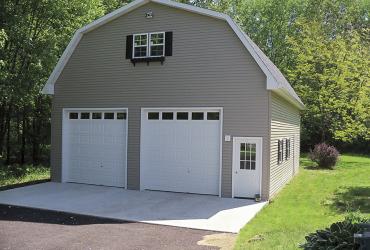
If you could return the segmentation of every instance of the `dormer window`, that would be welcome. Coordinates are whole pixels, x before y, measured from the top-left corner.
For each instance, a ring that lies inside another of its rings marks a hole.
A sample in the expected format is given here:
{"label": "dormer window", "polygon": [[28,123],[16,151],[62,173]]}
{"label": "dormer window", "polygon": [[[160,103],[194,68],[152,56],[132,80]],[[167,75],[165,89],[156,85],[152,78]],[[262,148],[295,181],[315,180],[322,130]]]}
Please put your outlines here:
{"label": "dormer window", "polygon": [[158,61],[163,62],[167,56],[172,56],[172,32],[153,32],[149,33],[140,33],[127,36],[126,43],[126,59],[130,59],[133,64],[140,62],[147,62],[149,65],[149,62]]}

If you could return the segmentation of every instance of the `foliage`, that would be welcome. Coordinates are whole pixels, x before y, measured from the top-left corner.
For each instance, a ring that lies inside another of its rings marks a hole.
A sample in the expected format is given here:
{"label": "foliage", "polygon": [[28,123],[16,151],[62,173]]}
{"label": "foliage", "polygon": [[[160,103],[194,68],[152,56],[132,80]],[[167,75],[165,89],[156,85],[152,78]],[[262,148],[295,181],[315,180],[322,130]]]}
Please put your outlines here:
{"label": "foliage", "polygon": [[66,46],[75,30],[97,18],[103,15],[105,9],[101,4],[101,0],[64,0],[52,1],[48,0],[36,1],[29,0],[17,1],[4,0],[0,9],[0,31],[0,58],[1,62],[0,85],[0,157],[4,156],[8,164],[17,162],[22,165],[27,162],[35,164],[43,163],[48,164],[50,136],[50,98],[40,93],[42,88],[55,65],[57,60]]}
{"label": "foliage", "polygon": [[336,165],[339,158],[339,153],[335,147],[333,146],[328,145],[324,143],[322,143],[315,145],[315,146],[313,150],[312,149],[309,155],[310,159],[318,164],[318,167],[323,168],[327,168],[332,169]]}
{"label": "foliage", "polygon": [[[301,157],[301,167],[297,175],[259,214],[241,230],[236,243],[236,249],[282,249],[286,250],[297,249],[299,244],[305,241],[305,236],[319,228],[324,228],[333,223],[342,220],[351,213],[346,210],[342,210],[342,204],[340,204],[340,209],[336,208],[337,202],[337,198],[336,194],[338,190],[344,188],[354,190],[370,190],[370,185],[368,179],[370,175],[370,158],[363,156],[354,156],[343,154],[340,161],[337,166],[335,171],[323,169],[311,169],[312,162],[306,157]],[[356,204],[364,204],[368,203],[369,193],[356,197]],[[370,217],[370,211],[364,207],[360,209],[362,216]],[[340,197],[342,203],[346,198],[352,199],[352,197],[346,195]],[[262,240],[253,240],[258,237]],[[349,210],[352,211],[357,209],[355,208]]]}
{"label": "foliage", "polygon": [[50,168],[40,165],[36,166],[30,165],[23,165],[25,166],[16,165],[16,167],[12,166],[0,166],[0,187],[4,187],[9,185],[20,184],[29,182],[33,181],[46,180],[50,178]]}
{"label": "foliage", "polygon": [[[362,41],[360,31],[351,31],[344,34],[337,34],[333,37],[326,34],[320,22],[303,21],[296,24],[300,31],[295,37],[290,37],[291,51],[294,56],[294,63],[287,71],[287,76],[308,108],[303,114],[302,121],[304,125],[303,136],[305,143],[311,144],[316,142],[317,138],[323,141],[351,143],[361,138],[366,141],[370,140],[370,129],[367,123],[370,121],[370,74],[368,70],[370,66],[370,43]],[[365,32],[369,33],[370,29]]]}
{"label": "foliage", "polygon": [[330,227],[323,230],[318,230],[314,233],[310,233],[306,238],[306,242],[300,246],[302,248],[306,250],[317,249],[358,249],[358,245],[354,243],[354,234],[362,232],[362,228],[363,229],[359,223],[369,223],[370,220],[357,215],[353,215],[345,218],[345,220],[339,222],[333,223]]}

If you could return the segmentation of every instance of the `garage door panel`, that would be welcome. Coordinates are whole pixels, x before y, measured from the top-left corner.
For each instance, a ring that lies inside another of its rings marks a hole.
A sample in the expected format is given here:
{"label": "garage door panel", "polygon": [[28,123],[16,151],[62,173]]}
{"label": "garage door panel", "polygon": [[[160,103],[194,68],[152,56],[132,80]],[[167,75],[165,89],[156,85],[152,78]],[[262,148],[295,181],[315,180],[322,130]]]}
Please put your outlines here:
{"label": "garage door panel", "polygon": [[[126,180],[126,119],[117,120],[114,114],[114,119],[104,119],[103,112],[96,112],[102,114],[100,119],[93,119],[92,112],[86,111],[69,111],[79,113],[78,118],[73,120],[66,118],[66,127],[65,131],[66,147],[66,170],[67,174],[66,179],[67,182],[74,182],[101,185],[124,187]],[[90,114],[88,119],[81,119],[81,112]],[[115,111],[107,111],[115,114]]]}
{"label": "garage door panel", "polygon": [[[219,186],[220,146],[220,121],[196,120],[191,120],[191,113],[198,110],[188,110],[184,112],[189,112],[189,120],[176,120],[176,110],[155,110],[143,110],[142,117],[141,140],[141,174],[142,188],[147,189],[208,194],[218,194]],[[148,120],[148,112],[174,112],[174,120]],[[202,111],[205,115],[207,111]]]}

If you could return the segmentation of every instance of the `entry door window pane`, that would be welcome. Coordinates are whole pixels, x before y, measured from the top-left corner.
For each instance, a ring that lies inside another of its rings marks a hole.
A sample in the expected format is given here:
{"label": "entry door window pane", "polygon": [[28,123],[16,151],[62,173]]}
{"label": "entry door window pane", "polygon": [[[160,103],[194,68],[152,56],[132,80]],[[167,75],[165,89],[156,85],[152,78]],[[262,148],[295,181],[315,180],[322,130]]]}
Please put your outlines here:
{"label": "entry door window pane", "polygon": [[248,160],[246,161],[246,165],[245,169],[250,170],[250,161]]}
{"label": "entry door window pane", "polygon": [[240,169],[245,169],[245,163],[247,162],[243,161],[240,161]]}
{"label": "entry door window pane", "polygon": [[251,161],[251,170],[255,170],[256,164],[256,162],[255,161]]}

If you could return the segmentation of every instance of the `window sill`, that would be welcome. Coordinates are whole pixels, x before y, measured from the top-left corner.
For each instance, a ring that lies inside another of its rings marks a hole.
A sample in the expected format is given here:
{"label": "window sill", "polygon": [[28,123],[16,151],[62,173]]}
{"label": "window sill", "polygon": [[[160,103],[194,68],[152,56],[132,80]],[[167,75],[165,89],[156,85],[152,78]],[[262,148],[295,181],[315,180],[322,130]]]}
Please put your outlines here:
{"label": "window sill", "polygon": [[136,58],[132,58],[131,61],[134,65],[134,67],[136,63],[146,62],[148,66],[150,62],[161,62],[162,65],[165,60],[165,57],[163,56],[161,57],[152,57]]}

